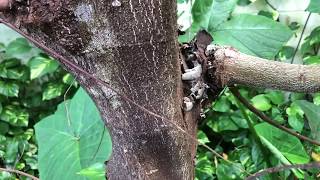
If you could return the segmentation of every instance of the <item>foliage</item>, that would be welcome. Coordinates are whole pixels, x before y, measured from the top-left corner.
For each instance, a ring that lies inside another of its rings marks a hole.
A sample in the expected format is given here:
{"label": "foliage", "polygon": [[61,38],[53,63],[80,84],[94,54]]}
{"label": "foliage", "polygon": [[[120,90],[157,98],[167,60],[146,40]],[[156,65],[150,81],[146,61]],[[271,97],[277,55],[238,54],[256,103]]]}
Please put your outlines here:
{"label": "foliage", "polygon": [[[250,173],[254,173],[264,168],[277,166],[283,164],[298,164],[307,163],[313,160],[320,161],[319,148],[298,139],[262,121],[258,117],[238,103],[234,96],[227,89],[212,105],[207,111],[207,118],[200,122],[198,136],[199,141],[208,145],[223,156],[227,161],[215,157],[209,150],[200,146],[198,149],[196,165],[196,176],[198,180],[221,179],[243,179]],[[245,53],[261,57],[283,61],[290,61],[295,56],[295,47],[285,45],[292,35],[303,27],[295,22],[289,22],[283,23],[278,21],[279,13],[274,10],[270,10],[265,2],[264,9],[255,14],[233,14],[234,10],[239,6],[251,5],[252,1],[214,0],[196,0],[192,3],[186,0],[179,3],[187,5],[192,11],[185,10],[179,17],[188,19],[192,22],[183,24],[186,34],[179,37],[180,42],[186,42],[191,40],[199,29],[205,29],[213,35],[214,43],[233,46]],[[240,92],[245,97],[258,109],[279,123],[313,139],[320,141],[319,127],[320,93],[311,94],[293,93],[270,90],[264,90],[241,87]],[[320,64],[319,52],[320,42],[320,30],[317,26],[302,42],[302,45],[298,52],[302,55],[304,64]],[[266,175],[260,179],[292,179],[296,178],[302,179],[308,175],[311,179],[315,179],[317,171],[312,172],[297,170],[281,172],[275,175]],[[311,0],[309,6],[306,10],[315,13],[319,13],[320,2],[316,0]]]}
{"label": "foliage", "polygon": [[[63,96],[66,90],[71,85],[65,79],[71,76],[60,68],[57,62],[29,44],[25,39],[10,31],[5,26],[0,26],[0,34],[6,34],[10,36],[6,37],[0,36],[0,167],[12,168],[26,172],[30,174],[38,175],[38,146],[35,138],[33,126],[43,118],[51,114],[55,111],[58,104],[63,100]],[[3,172],[0,172],[0,179],[16,179],[16,175]],[[75,91],[77,86],[72,86],[67,97],[68,99]],[[23,176],[19,179],[25,179]]]}
{"label": "foliage", "polygon": [[85,177],[81,177],[77,172],[81,171],[83,175],[89,172],[82,170],[100,162],[101,163],[108,159],[111,154],[111,140],[107,130],[105,132],[103,122],[95,105],[91,99],[83,89],[79,89],[71,101],[66,101],[60,104],[55,114],[45,118],[35,125],[36,137],[39,147],[38,163],[39,163],[40,178],[48,180],[51,179],[86,179]]}

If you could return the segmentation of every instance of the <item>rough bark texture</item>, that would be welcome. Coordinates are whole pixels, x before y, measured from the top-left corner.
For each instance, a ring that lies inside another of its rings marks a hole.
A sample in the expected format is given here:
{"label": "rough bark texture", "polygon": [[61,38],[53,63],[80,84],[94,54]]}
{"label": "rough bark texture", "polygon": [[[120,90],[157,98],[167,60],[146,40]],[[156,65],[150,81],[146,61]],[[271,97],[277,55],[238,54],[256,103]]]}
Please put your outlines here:
{"label": "rough bark texture", "polygon": [[233,48],[227,47],[215,47],[218,48],[214,51],[209,52],[215,68],[213,69],[215,76],[222,85],[230,85],[239,84],[252,87],[269,88],[289,91],[298,92],[307,92],[311,93],[320,91],[320,65],[306,65],[290,64],[272,61],[248,55],[241,53]]}
{"label": "rough bark texture", "polygon": [[[195,114],[190,113],[183,117],[181,109],[182,91],[180,66],[178,50],[178,45],[176,41],[176,1],[170,0],[65,0],[31,0],[29,5],[23,1],[13,3],[12,8],[1,14],[2,18],[17,26],[33,38],[58,52],[83,69],[109,84],[119,92],[128,96],[137,103],[152,111],[169,119],[189,133],[195,135],[196,127]],[[106,87],[97,84],[91,79],[62,62],[66,68],[73,72],[94,99],[111,134],[113,142],[113,152],[112,157],[108,163],[107,174],[109,179],[193,179],[195,149],[196,143],[186,138],[184,134],[163,119],[157,118],[149,114],[123,99]]]}

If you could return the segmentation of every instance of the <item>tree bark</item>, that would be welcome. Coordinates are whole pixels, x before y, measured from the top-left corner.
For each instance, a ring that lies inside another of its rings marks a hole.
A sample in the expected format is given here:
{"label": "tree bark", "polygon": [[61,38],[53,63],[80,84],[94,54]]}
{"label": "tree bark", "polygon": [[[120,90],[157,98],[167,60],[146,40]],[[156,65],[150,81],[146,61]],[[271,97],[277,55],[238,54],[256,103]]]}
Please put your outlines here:
{"label": "tree bark", "polygon": [[[101,80],[106,82],[120,93],[125,95],[138,104],[172,121],[172,123],[168,123],[165,119],[153,116],[127,101],[104,85],[98,84],[91,78],[78,71],[60,58],[62,65],[74,74],[96,103],[112,137],[113,145],[113,152],[107,166],[107,173],[108,179],[194,179],[194,160],[196,149],[196,143],[187,139],[184,134],[171,124],[175,124],[195,137],[197,113],[188,113],[184,116],[181,108],[183,96],[177,38],[176,15],[176,1],[168,0],[85,0],[53,0],[41,1],[30,1],[30,5],[22,1],[13,2],[12,7],[1,14],[1,18],[18,27],[31,37],[69,59],[72,63]],[[51,53],[54,57],[61,57]]]}

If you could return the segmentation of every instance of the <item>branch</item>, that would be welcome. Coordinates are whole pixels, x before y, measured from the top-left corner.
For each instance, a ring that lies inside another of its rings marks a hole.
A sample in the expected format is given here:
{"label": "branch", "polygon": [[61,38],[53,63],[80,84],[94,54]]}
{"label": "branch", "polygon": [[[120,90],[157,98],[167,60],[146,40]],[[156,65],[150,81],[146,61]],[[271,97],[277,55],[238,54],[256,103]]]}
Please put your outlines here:
{"label": "branch", "polygon": [[40,179],[34,176],[18,170],[10,169],[0,168],[0,171],[5,171],[6,172],[18,174],[23,176],[28,177],[34,180],[40,180]]}
{"label": "branch", "polygon": [[207,54],[209,55],[209,60],[212,64],[214,68],[210,69],[211,73],[215,75],[215,76],[222,85],[229,85],[239,84],[252,87],[267,88],[296,92],[301,92],[310,93],[320,91],[320,65],[301,65],[272,61],[248,55],[241,53],[233,48],[229,47],[208,46]]}
{"label": "branch", "polygon": [[259,117],[264,121],[270,124],[275,127],[284,131],[302,140],[307,141],[315,145],[320,146],[320,142],[318,142],[300,134],[294,131],[293,130],[279,124],[275,121],[270,118],[260,111],[258,110],[252,105],[241,95],[236,87],[230,87],[230,90],[235,97],[243,104],[251,111]]}
{"label": "branch", "polygon": [[273,173],[279,172],[284,170],[297,169],[305,169],[320,168],[320,163],[318,162],[314,162],[312,163],[304,164],[286,165],[278,167],[268,168],[254,174],[246,178],[246,180],[253,180],[258,179],[258,177],[268,174]]}

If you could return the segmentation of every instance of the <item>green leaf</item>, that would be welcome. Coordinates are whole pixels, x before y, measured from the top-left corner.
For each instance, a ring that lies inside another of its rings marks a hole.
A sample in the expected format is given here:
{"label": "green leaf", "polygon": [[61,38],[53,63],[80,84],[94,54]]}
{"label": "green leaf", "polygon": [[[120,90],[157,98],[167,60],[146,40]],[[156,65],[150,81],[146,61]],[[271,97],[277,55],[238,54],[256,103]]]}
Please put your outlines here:
{"label": "green leaf", "polygon": [[0,77],[9,79],[24,80],[28,79],[29,74],[29,70],[26,66],[22,65],[21,66],[20,60],[16,59],[8,59],[10,60],[5,60],[0,63]]}
{"label": "green leaf", "polygon": [[[259,137],[264,139],[264,143],[267,142],[271,144],[278,151],[292,163],[295,164],[295,163],[300,164],[307,163],[311,160],[304,148],[299,139],[295,137],[266,123],[261,123],[255,126],[255,127],[257,134],[258,132]],[[274,148],[273,151],[269,145],[268,145],[267,147],[274,152]]]}
{"label": "green leaf", "polygon": [[258,15],[264,16],[268,18],[276,20],[278,18],[278,14],[272,12],[266,11],[261,10],[261,11],[258,12]]}
{"label": "green leaf", "polygon": [[0,94],[4,95],[8,97],[18,97],[19,91],[19,85],[15,83],[11,82],[1,81],[0,79]]}
{"label": "green leaf", "polygon": [[12,105],[8,105],[4,107],[2,112],[0,115],[0,119],[6,122],[7,122],[13,126],[23,127],[27,127],[28,126],[29,114],[26,110],[16,106]]}
{"label": "green leaf", "polygon": [[254,107],[261,111],[266,111],[270,109],[271,109],[272,106],[269,100],[266,96],[267,95],[261,94],[259,95],[258,95],[252,98],[251,100],[253,104]]}
{"label": "green leaf", "polygon": [[[273,143],[269,141],[265,138],[261,136],[260,137],[260,138],[263,143],[274,155],[280,162],[286,165],[290,165],[295,164],[288,161],[288,160],[282,153],[279,149],[272,144]],[[300,179],[302,179],[304,177],[303,172],[301,172],[298,170],[292,169],[292,170],[296,176]]]}
{"label": "green leaf", "polygon": [[[87,179],[77,174],[81,170],[89,167],[94,164],[99,162],[102,163],[110,157],[111,153],[111,140],[108,131],[104,129],[104,125],[98,111],[93,102],[83,89],[80,89],[69,103],[65,102],[60,104],[55,114],[44,119],[35,125],[36,136],[39,146],[39,164],[40,178],[48,180],[55,179],[66,180],[73,179],[82,180]],[[68,115],[66,112],[66,108],[68,108]]]}
{"label": "green leaf", "polygon": [[220,25],[216,31],[212,32],[214,38],[216,43],[224,45],[230,45],[236,48],[245,53],[265,58],[272,59],[278,52],[285,43],[289,40],[293,33],[288,27],[283,25],[268,18],[261,16],[243,14],[238,16],[234,17],[230,20]]}
{"label": "green leaf", "polygon": [[246,6],[252,3],[250,0],[238,0],[237,5],[242,6]]}
{"label": "green leaf", "polygon": [[24,38],[17,38],[17,39],[11,42],[6,48],[6,54],[7,54],[11,56],[17,54],[21,54],[29,52],[32,48],[29,44],[28,41]]}
{"label": "green leaf", "polygon": [[314,104],[319,106],[320,104],[320,93],[316,93],[315,95],[314,93],[313,102]]}
{"label": "green leaf", "polygon": [[274,90],[267,92],[266,97],[268,97],[271,101],[272,103],[276,105],[280,105],[280,104],[284,103],[285,99],[284,95],[282,91],[277,91]]}
{"label": "green leaf", "polygon": [[216,132],[220,132],[229,130],[234,131],[238,130],[239,128],[232,120],[229,116],[225,115],[220,115],[217,120],[209,120],[207,123],[207,124],[212,130]]}
{"label": "green leaf", "polygon": [[105,179],[105,167],[104,163],[96,163],[87,168],[83,169],[79,172],[78,173],[78,174],[88,178],[90,180],[101,180]]}
{"label": "green leaf", "polygon": [[6,153],[4,159],[5,157],[5,162],[8,164],[13,164],[16,160],[18,153],[18,148],[19,142],[15,140],[9,140],[7,143],[6,147],[6,151],[5,151]]}
{"label": "green leaf", "polygon": [[208,138],[204,132],[200,130],[197,132],[197,139],[200,141],[198,142],[204,143],[202,144],[209,143],[210,142]]}
{"label": "green leaf", "polygon": [[313,13],[320,13],[320,0],[310,0],[310,3],[307,9],[306,10]]}
{"label": "green leaf", "polygon": [[315,64],[320,64],[320,56],[308,56],[303,59],[304,63],[304,64],[308,65]]}
{"label": "green leaf", "polygon": [[215,174],[215,168],[211,160],[209,159],[208,154],[209,153],[201,153],[201,152],[197,154],[196,163],[196,176],[199,180],[206,179],[213,179],[213,174]]}
{"label": "green leaf", "polygon": [[319,122],[320,114],[320,107],[309,102],[304,100],[299,100],[301,101],[296,101],[296,102],[301,108],[304,112],[307,117],[308,122],[311,130],[311,134],[314,139],[318,141],[320,141],[320,130],[319,132],[320,126],[320,120]]}
{"label": "green leaf", "polygon": [[73,84],[76,88],[77,86],[77,82],[76,82],[74,77],[69,73],[68,73],[64,75],[62,81],[63,79],[63,83],[70,85],[72,85]]}
{"label": "green leaf", "polygon": [[285,122],[285,121],[280,111],[277,107],[272,107],[271,114],[272,112],[272,119],[273,119],[279,123],[280,124],[286,123]]}
{"label": "green leaf", "polygon": [[65,89],[65,85],[61,83],[48,83],[45,87],[43,91],[42,98],[42,100],[49,100],[53,99],[62,95]]}
{"label": "green leaf", "polygon": [[226,96],[221,96],[214,104],[213,109],[214,111],[223,112],[228,112],[230,109],[231,104],[230,103]]}
{"label": "green leaf", "polygon": [[0,122],[0,135],[4,135],[9,131],[9,127],[8,123],[1,121]]}
{"label": "green leaf", "polygon": [[226,180],[243,179],[245,178],[241,177],[241,169],[244,169],[242,165],[238,163],[231,163],[221,162],[218,164],[217,171],[217,179]]}
{"label": "green leaf", "polygon": [[277,56],[277,58],[281,60],[282,61],[289,59],[291,59],[293,56],[295,49],[293,47],[289,46],[283,46],[281,50],[279,52]]}
{"label": "green leaf", "polygon": [[237,1],[238,0],[214,0],[210,14],[208,29],[209,33],[210,31],[214,31],[220,24],[224,22],[229,18],[231,13],[234,9],[236,5]]}
{"label": "green leaf", "polygon": [[42,76],[46,74],[54,72],[59,66],[58,62],[57,61],[53,59],[40,56],[38,56],[33,58],[28,62],[28,66],[29,66],[31,71],[30,78],[33,79],[34,79],[38,77]]}
{"label": "green leaf", "polygon": [[234,8],[236,4],[237,0],[196,0],[192,8],[192,12],[194,24],[201,29],[205,29],[209,31],[211,31],[215,29],[218,25],[227,20]]}
{"label": "green leaf", "polygon": [[286,112],[288,116],[288,122],[291,127],[295,130],[299,132],[301,132],[304,126],[304,121],[303,117],[304,113],[302,109],[294,102],[286,110]]}

